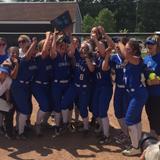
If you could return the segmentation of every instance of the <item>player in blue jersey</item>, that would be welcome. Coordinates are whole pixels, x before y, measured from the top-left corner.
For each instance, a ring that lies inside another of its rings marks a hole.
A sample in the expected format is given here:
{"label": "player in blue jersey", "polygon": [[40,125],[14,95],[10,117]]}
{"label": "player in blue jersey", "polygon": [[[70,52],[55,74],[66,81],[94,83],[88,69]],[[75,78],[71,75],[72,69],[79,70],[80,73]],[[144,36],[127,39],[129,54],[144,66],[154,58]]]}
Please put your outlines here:
{"label": "player in blue jersey", "polygon": [[31,114],[32,110],[31,94],[30,83],[33,78],[33,74],[35,70],[36,67],[33,62],[31,58],[32,58],[33,54],[35,54],[35,49],[37,42],[36,38],[34,38],[32,43],[28,49],[26,50],[25,55],[24,57],[19,59],[19,63],[16,64],[15,69],[15,79],[13,79],[13,82],[11,87],[11,91],[16,104],[16,109],[19,114],[18,123],[18,134],[17,138],[21,139],[25,139],[26,137],[26,135],[24,133],[24,129],[26,125],[26,121],[29,115]]}
{"label": "player in blue jersey", "polygon": [[75,66],[73,76],[73,80],[63,99],[61,105],[65,108],[70,104],[74,102],[76,102],[76,104],[78,107],[80,111],[81,116],[83,120],[83,130],[84,136],[88,135],[89,128],[88,119],[88,109],[90,98],[90,84],[91,72],[93,72],[95,67],[92,61],[92,55],[91,57],[92,52],[92,48],[90,44],[86,41],[84,41],[81,45],[80,52],[76,49],[75,49],[73,58],[75,59]]}
{"label": "player in blue jersey", "polygon": [[146,66],[145,73],[147,81],[147,87],[149,95],[146,105],[146,111],[149,121],[150,126],[151,134],[160,140],[160,127],[158,123],[156,123],[160,121],[160,106],[159,108],[160,102],[160,43],[159,37],[155,35],[147,38],[145,43],[148,50],[148,54],[144,57],[144,63]]}
{"label": "player in blue jersey", "polygon": [[61,103],[63,97],[69,86],[71,78],[71,58],[69,57],[68,50],[68,45],[66,41],[65,40],[65,36],[63,35],[57,35],[57,31],[56,30],[53,34],[53,40],[51,50],[51,57],[53,60],[53,74],[52,93],[52,97],[54,105],[55,116],[56,130],[56,134],[59,134],[61,122],[61,115],[62,113],[63,126],[67,126],[68,122],[68,105],[66,108],[62,108]]}
{"label": "player in blue jersey", "polygon": [[126,125],[128,126],[129,135],[131,140],[131,148],[129,149],[124,150],[122,153],[127,156],[132,156],[140,154],[139,141],[141,137],[142,130],[141,129],[141,116],[143,107],[146,102],[148,95],[148,93],[146,89],[143,85],[141,81],[141,75],[143,72],[143,62],[141,56],[140,47],[138,41],[132,39],[131,38],[125,46],[120,42],[119,43],[119,47],[123,56],[127,61],[127,64],[125,65],[124,72],[124,80],[125,86],[129,99],[128,103],[128,107],[125,118]]}
{"label": "player in blue jersey", "polygon": [[0,38],[0,64],[2,64],[4,60],[6,60],[8,57],[8,55],[6,51],[7,46],[7,42],[5,38],[1,37]]}
{"label": "player in blue jersey", "polygon": [[110,75],[110,71],[109,60],[110,54],[113,48],[114,48],[114,44],[111,38],[106,34],[105,33],[103,27],[99,26],[99,31],[104,38],[103,37],[103,42],[102,40],[98,41],[98,38],[96,34],[91,34],[91,37],[95,44],[97,49],[95,57],[95,62],[94,81],[94,88],[93,92],[94,92],[92,105],[93,107],[93,113],[94,117],[98,119],[100,125],[102,125],[103,133],[103,134],[99,141],[101,144],[108,143],[109,141],[109,120],[107,114],[107,110],[108,112],[109,105],[112,95],[112,84]]}
{"label": "player in blue jersey", "polygon": [[47,112],[49,112],[51,107],[51,100],[50,96],[51,94],[50,89],[51,85],[50,84],[51,80],[52,62],[50,56],[50,49],[52,41],[51,36],[51,32],[46,32],[46,39],[40,41],[38,45],[38,52],[35,58],[35,62],[37,67],[31,87],[32,89],[32,93],[39,105],[40,109],[38,110],[35,127],[36,127],[36,133],[39,137],[40,136],[42,135],[41,130],[41,123],[42,123]]}
{"label": "player in blue jersey", "polygon": [[[128,39],[126,38],[114,37],[115,47],[115,51],[116,53],[112,55],[111,56],[110,60],[110,64],[112,68],[115,73],[115,83],[116,85],[114,95],[114,109],[115,115],[118,121],[123,133],[127,136],[128,136],[128,129],[125,122],[125,116],[127,109],[127,93],[125,88],[124,79],[123,81],[124,75],[124,74],[123,70],[125,66],[126,61],[125,60],[123,56],[120,51],[119,47],[118,46],[118,42],[120,41],[125,45],[127,43]],[[123,140],[121,136],[119,140],[121,143],[124,139]],[[126,137],[125,138],[126,140]]]}

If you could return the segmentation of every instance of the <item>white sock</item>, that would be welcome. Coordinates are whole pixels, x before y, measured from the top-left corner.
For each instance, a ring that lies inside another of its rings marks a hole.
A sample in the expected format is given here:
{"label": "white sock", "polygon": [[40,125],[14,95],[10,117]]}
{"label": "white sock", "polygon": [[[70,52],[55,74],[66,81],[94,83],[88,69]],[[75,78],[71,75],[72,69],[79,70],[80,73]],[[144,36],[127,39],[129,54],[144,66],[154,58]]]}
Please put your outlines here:
{"label": "white sock", "polygon": [[102,121],[103,134],[107,137],[109,137],[109,121],[108,117],[103,118],[101,119]]}
{"label": "white sock", "polygon": [[55,115],[55,122],[57,126],[60,126],[61,118],[61,113],[56,112]]}
{"label": "white sock", "polygon": [[118,119],[118,121],[123,133],[127,136],[128,136],[128,128],[125,122],[124,118],[120,118],[122,119]]}
{"label": "white sock", "polygon": [[2,113],[0,113],[0,127],[4,126],[3,125],[3,117],[4,117]]}
{"label": "white sock", "polygon": [[43,112],[43,111],[39,109],[37,115],[36,124],[39,124],[37,125],[41,124],[41,123],[43,120],[45,116],[46,112]]}
{"label": "white sock", "polygon": [[134,148],[138,148],[139,142],[139,136],[138,131],[139,133],[138,128],[136,123],[135,125],[133,125],[128,127],[129,133],[131,139],[132,145]]}
{"label": "white sock", "polygon": [[83,119],[83,126],[85,130],[88,130],[89,128],[89,122],[88,117],[84,118]]}
{"label": "white sock", "polygon": [[69,110],[67,109],[63,110],[62,109],[62,113],[63,123],[68,123],[68,118]]}
{"label": "white sock", "polygon": [[139,141],[140,140],[142,135],[142,127],[141,122],[137,124],[138,136]]}
{"label": "white sock", "polygon": [[19,134],[21,134],[25,131],[24,130],[26,124],[26,121],[28,117],[28,116],[21,113],[19,115]]}

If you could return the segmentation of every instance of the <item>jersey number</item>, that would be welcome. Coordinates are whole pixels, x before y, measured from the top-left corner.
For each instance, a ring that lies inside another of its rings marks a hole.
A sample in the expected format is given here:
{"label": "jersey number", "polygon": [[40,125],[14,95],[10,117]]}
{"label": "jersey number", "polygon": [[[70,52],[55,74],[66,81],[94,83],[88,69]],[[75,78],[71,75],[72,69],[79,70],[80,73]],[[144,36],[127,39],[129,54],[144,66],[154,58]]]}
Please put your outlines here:
{"label": "jersey number", "polygon": [[80,74],[80,80],[83,80],[84,78],[84,74]]}

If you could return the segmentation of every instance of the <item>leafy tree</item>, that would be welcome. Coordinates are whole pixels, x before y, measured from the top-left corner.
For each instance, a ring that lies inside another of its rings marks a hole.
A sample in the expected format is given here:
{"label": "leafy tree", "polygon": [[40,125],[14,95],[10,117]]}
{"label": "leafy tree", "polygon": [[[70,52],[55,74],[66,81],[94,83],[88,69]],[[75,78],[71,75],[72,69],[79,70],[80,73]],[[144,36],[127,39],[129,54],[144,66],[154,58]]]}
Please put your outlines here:
{"label": "leafy tree", "polygon": [[135,28],[139,31],[146,32],[153,32],[160,29],[160,19],[159,21],[160,15],[159,9],[160,7],[160,2],[156,0],[142,0],[138,2],[138,10],[137,8],[138,15],[137,20],[138,18],[137,22],[138,20],[137,24],[137,28]]}
{"label": "leafy tree", "polygon": [[99,25],[102,25],[107,32],[114,32],[115,30],[115,22],[114,15],[109,9],[105,8],[106,9],[102,9],[99,13],[95,20],[94,26],[95,24],[95,26]]}
{"label": "leafy tree", "polygon": [[83,32],[90,32],[92,27],[93,27],[94,23],[94,18],[92,17],[93,16],[88,15],[84,16],[83,21],[83,23],[82,28]]}

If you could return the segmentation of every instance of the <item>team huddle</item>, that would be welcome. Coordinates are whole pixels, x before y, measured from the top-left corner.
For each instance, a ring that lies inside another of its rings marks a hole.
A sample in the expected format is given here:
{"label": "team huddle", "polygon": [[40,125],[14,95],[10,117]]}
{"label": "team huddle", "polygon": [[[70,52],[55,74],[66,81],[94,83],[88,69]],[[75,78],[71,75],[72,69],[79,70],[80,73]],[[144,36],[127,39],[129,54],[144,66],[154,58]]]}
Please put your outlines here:
{"label": "team huddle", "polygon": [[[119,123],[125,139],[130,138],[131,143],[131,147],[123,151],[123,155],[130,156],[140,154],[139,143],[142,131],[141,126],[141,116],[143,108],[145,105],[152,135],[160,138],[160,125],[156,123],[160,120],[160,90],[160,44],[159,37],[155,35],[147,38],[145,42],[145,46],[148,52],[143,58],[141,55],[141,44],[135,39],[131,39],[124,37],[117,37],[111,38],[104,30],[102,26],[92,28],[90,36],[81,42],[79,38],[56,31],[52,32],[46,32],[46,38],[38,42],[35,36],[32,40],[26,35],[20,35],[18,39],[19,48],[14,46],[9,48],[6,54],[7,41],[3,38],[0,38],[0,97],[0,103],[3,102],[7,107],[12,106],[7,111],[1,108],[0,117],[0,132],[5,134],[9,137],[13,137],[13,116],[16,111],[16,139],[26,139],[25,128],[28,124],[32,111],[32,95],[36,100],[39,106],[35,125],[35,129],[37,136],[43,135],[42,128],[42,124],[47,123],[48,118],[53,112],[55,123],[53,136],[58,136],[65,133],[70,126],[72,115],[72,110],[76,108],[77,114],[79,113],[82,119],[83,125],[81,129],[84,136],[88,135],[90,131],[90,126],[88,114],[90,112],[97,125],[95,131],[100,133],[99,144],[110,144],[112,135],[109,132],[109,119],[107,113],[112,96],[114,96],[114,107],[115,115]],[[113,80],[115,83],[115,89],[113,93]]]}

